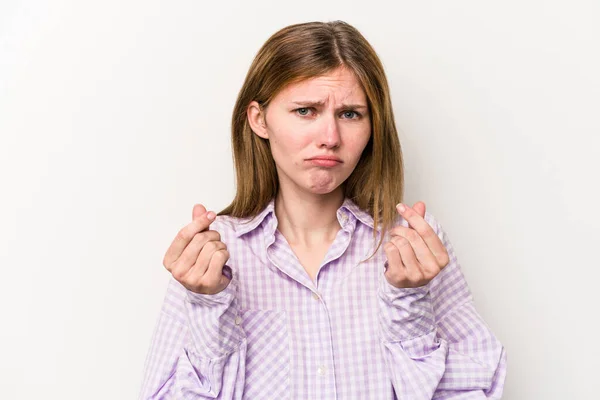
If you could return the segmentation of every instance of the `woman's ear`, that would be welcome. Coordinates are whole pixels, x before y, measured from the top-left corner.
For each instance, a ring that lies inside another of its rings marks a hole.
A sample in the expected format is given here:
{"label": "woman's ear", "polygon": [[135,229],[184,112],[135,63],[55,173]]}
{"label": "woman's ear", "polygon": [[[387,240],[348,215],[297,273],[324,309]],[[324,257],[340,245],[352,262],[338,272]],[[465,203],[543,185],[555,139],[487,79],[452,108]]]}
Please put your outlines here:
{"label": "woman's ear", "polygon": [[252,101],[247,109],[247,115],[248,121],[253,132],[257,134],[260,138],[268,139],[268,133],[266,127],[265,114],[264,110],[257,101]]}

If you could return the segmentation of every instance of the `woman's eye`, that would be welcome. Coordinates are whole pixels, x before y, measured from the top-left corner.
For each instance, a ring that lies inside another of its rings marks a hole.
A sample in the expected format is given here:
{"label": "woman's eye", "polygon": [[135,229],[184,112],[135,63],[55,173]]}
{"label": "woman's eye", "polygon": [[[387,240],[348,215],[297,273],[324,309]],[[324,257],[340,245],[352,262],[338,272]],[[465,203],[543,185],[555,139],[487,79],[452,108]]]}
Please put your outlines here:
{"label": "woman's eye", "polygon": [[353,111],[347,111],[342,114],[347,118],[352,119],[354,119],[351,117],[359,117],[359,114],[357,112]]}
{"label": "woman's eye", "polygon": [[299,113],[299,114],[303,116],[308,115],[309,108],[299,108],[295,110]]}
{"label": "woman's eye", "polygon": [[[350,119],[357,119],[361,116],[358,112],[351,110],[342,113],[343,118]],[[308,107],[302,107],[304,108],[299,108],[294,110],[298,115],[303,116],[308,116],[312,108]]]}

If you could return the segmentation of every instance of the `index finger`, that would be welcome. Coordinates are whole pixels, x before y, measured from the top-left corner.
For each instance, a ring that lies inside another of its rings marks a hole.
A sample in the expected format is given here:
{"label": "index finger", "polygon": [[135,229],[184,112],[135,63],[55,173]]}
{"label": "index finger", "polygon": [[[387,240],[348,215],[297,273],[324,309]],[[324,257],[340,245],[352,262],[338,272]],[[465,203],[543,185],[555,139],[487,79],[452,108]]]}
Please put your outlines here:
{"label": "index finger", "polygon": [[165,265],[170,264],[178,258],[183,252],[186,247],[197,233],[207,230],[212,222],[214,221],[215,215],[213,211],[206,213],[200,217],[193,220],[179,231],[167,251],[164,258],[163,262]]}
{"label": "index finger", "polygon": [[[425,219],[418,214],[417,212],[407,205],[399,204],[396,208],[401,215],[409,224],[423,239],[423,240],[427,245],[436,259],[441,268],[446,265],[445,261],[447,257],[445,256],[446,250],[443,244],[437,234]],[[404,211],[401,210],[401,206],[404,206]]]}

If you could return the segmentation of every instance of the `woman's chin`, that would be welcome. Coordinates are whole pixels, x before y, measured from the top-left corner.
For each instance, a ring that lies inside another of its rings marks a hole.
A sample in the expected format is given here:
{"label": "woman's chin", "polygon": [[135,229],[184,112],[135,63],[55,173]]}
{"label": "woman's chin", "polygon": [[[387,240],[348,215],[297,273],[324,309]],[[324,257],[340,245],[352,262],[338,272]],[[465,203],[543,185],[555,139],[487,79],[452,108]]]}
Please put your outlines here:
{"label": "woman's chin", "polygon": [[324,185],[313,185],[308,188],[308,191],[314,194],[325,195],[325,194],[329,194],[335,191],[340,186],[336,183],[330,183],[332,184]]}

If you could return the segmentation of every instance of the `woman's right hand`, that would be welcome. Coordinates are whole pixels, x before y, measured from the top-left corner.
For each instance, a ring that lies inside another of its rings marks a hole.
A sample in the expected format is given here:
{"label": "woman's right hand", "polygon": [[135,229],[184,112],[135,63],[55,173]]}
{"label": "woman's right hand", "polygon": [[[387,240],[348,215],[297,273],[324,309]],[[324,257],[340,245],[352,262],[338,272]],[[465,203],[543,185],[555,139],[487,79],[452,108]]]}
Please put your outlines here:
{"label": "woman's right hand", "polygon": [[222,274],[223,267],[229,258],[227,247],[221,240],[220,234],[216,231],[208,229],[209,225],[213,222],[216,216],[212,211],[207,213],[205,207],[199,203],[193,206],[192,222],[181,229],[178,233],[164,256],[163,263],[164,267],[171,273],[174,278],[190,291],[202,294],[217,294],[226,288],[230,281],[228,277]]}

